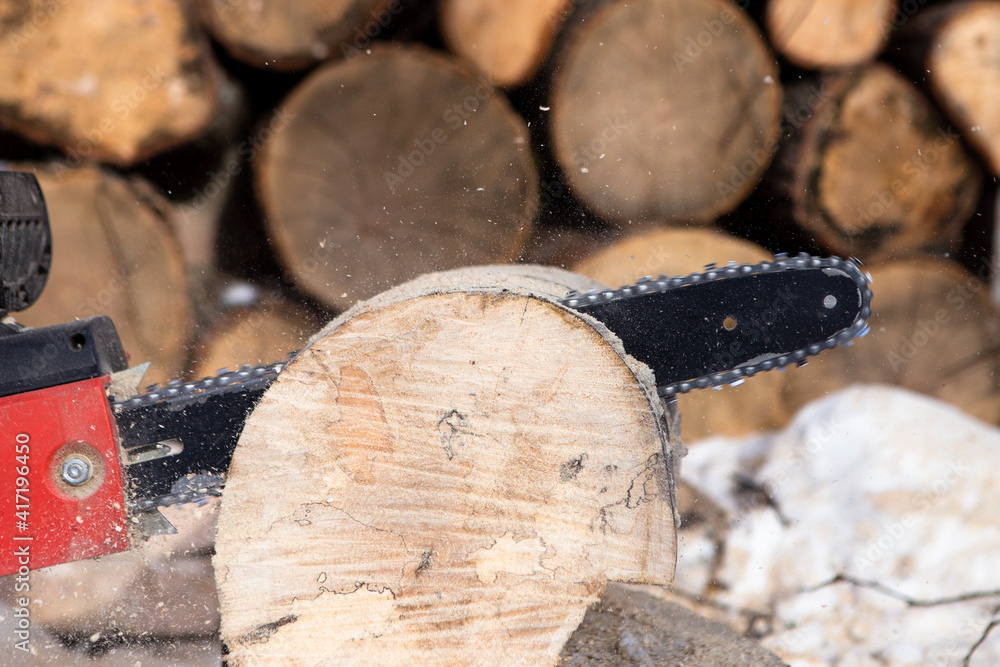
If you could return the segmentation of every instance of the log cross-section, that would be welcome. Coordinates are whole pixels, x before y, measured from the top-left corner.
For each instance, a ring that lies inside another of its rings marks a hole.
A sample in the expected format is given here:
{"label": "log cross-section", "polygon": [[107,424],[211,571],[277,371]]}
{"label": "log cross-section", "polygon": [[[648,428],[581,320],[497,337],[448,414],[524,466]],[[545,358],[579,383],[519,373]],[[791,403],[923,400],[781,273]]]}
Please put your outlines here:
{"label": "log cross-section", "polygon": [[530,231],[537,203],[537,178],[525,123],[485,77],[457,60],[416,47],[383,47],[345,62],[319,69],[298,86],[282,106],[280,117],[288,118],[256,160],[258,188],[274,246],[290,277],[305,291],[333,310],[342,310],[389,287],[427,272],[474,264],[510,261],[517,257]]}
{"label": "log cross-section", "polygon": [[705,221],[732,209],[753,189],[776,149],[780,132],[781,92],[775,60],[751,19],[729,0],[641,0],[609,3],[589,15],[582,23],[570,23],[559,53],[550,96],[552,149],[574,193],[602,218],[623,226],[639,220],[689,219]]}
{"label": "log cross-section", "polygon": [[230,664],[313,664],[456,665],[555,664],[564,643],[611,580],[669,584],[676,555],[673,468],[679,442],[671,443],[672,409],[659,402],[649,370],[635,364],[601,325],[556,304],[552,298],[587,282],[572,273],[549,271],[560,282],[515,275],[521,268],[432,274],[365,303],[335,320],[281,375],[249,419],[234,459],[220,517],[215,560]]}

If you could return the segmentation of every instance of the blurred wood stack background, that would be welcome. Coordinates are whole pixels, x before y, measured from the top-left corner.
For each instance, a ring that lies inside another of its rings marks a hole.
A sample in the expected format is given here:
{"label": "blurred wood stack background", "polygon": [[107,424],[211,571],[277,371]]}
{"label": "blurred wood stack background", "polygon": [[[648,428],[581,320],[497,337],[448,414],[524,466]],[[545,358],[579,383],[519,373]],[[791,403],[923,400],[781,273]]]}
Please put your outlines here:
{"label": "blurred wood stack background", "polygon": [[615,287],[649,274],[692,272],[711,262],[759,261],[779,251],[854,255],[876,278],[872,334],[858,345],[826,354],[799,371],[761,376],[739,387],[679,399],[686,440],[780,427],[804,402],[853,382],[888,382],[938,397],[992,424],[1000,423],[1000,316],[987,284],[993,280],[996,177],[1000,170],[999,3],[985,2],[646,0],[357,0],[328,7],[290,0],[111,0],[101,3],[0,0],[0,151],[7,167],[36,170],[48,198],[55,229],[54,269],[46,293],[20,320],[36,326],[99,313],[113,315],[134,363],[152,361],[149,382],[282,358],[350,304],[428,271],[473,264],[525,261],[569,267]]}

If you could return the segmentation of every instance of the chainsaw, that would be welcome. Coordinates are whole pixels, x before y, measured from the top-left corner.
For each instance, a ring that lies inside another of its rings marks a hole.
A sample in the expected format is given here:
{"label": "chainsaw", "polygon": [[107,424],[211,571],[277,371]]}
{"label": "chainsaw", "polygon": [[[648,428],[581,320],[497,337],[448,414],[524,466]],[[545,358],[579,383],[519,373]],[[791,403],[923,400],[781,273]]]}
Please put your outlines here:
{"label": "chainsaw", "polygon": [[[113,322],[106,315],[33,329],[22,326],[9,316],[30,306],[43,291],[52,258],[52,239],[43,194],[33,174],[0,171],[0,549],[0,574],[26,574],[31,569],[118,552],[152,535],[174,531],[158,508],[199,501],[222,494],[226,473],[246,418],[289,361],[228,371],[193,382],[175,381],[138,391],[147,364],[131,368]],[[666,401],[691,390],[737,385],[757,373],[802,364],[825,349],[848,344],[868,331],[871,297],[870,279],[854,259],[777,255],[774,260],[756,264],[713,266],[688,276],[649,278],[619,289],[566,294],[560,306],[596,318],[621,339],[626,352],[652,368],[660,396]]]}

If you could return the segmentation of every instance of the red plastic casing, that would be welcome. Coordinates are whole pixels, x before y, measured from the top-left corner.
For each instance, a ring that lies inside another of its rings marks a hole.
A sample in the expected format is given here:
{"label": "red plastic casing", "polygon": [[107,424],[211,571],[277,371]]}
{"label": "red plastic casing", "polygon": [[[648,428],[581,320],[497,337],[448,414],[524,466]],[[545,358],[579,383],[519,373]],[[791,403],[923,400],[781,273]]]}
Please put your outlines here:
{"label": "red plastic casing", "polygon": [[[108,380],[107,376],[0,398],[0,570],[0,575],[17,573],[26,574],[30,569],[122,551],[129,547],[115,424],[105,389]],[[63,461],[74,456],[90,463],[94,476],[86,483],[77,487],[66,484],[62,477]]]}

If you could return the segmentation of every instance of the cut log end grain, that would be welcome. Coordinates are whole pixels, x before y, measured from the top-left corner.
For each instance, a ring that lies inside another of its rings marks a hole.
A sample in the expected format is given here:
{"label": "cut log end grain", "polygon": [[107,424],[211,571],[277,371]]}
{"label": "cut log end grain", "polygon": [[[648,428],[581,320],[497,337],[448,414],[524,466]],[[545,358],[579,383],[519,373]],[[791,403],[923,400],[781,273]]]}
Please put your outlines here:
{"label": "cut log end grain", "polygon": [[950,4],[947,12],[934,12],[939,19],[930,31],[933,35],[925,61],[925,67],[935,93],[950,117],[954,119],[970,143],[982,153],[994,174],[1000,174],[1000,105],[996,92],[1000,87],[1000,66],[995,55],[1000,47],[1000,6],[992,2],[970,2]]}
{"label": "cut log end grain", "polygon": [[872,59],[881,51],[894,28],[892,24],[898,5],[898,0],[813,0],[807,3],[796,0],[771,0],[766,5],[765,22],[773,46],[792,62],[802,67],[819,69],[844,67],[857,65]]}
{"label": "cut log end grain", "polygon": [[837,254],[874,260],[906,255],[920,250],[944,252],[956,248],[962,228],[974,210],[981,183],[981,171],[965,152],[957,132],[947,128],[930,103],[907,81],[886,65],[877,65],[827,78],[812,100],[812,115],[781,151],[779,172],[791,174],[783,184],[792,202],[794,219],[821,245]]}
{"label": "cut log end grain", "polygon": [[571,273],[527,267],[497,267],[430,275],[359,305],[327,326],[279,377],[250,417],[234,457],[220,515],[215,557],[222,611],[222,633],[233,665],[261,664],[277,656],[304,664],[333,655],[355,664],[555,664],[560,649],[611,579],[665,584],[671,580],[675,559],[674,464],[681,444],[668,436],[673,410],[659,402],[649,370],[635,366],[600,324],[560,307],[552,300],[593,283]]}
{"label": "cut log end grain", "polygon": [[182,371],[192,327],[191,307],[180,248],[169,226],[170,205],[139,179],[128,180],[94,167],[70,169],[60,164],[48,167],[20,165],[36,173],[46,199],[53,235],[53,263],[46,289],[36,303],[16,318],[32,328],[100,315],[112,317],[132,365],[152,362],[144,381],[152,383],[177,378]]}
{"label": "cut log end grain", "polygon": [[453,52],[472,61],[499,86],[511,87],[524,83],[532,77],[546,56],[564,19],[573,5],[573,0],[445,0],[440,7],[440,21],[443,37]]}
{"label": "cut log end grain", "polygon": [[787,374],[784,396],[788,409],[793,412],[809,401],[853,383],[874,383],[891,384],[939,398],[989,423],[1000,423],[1000,354],[996,343],[1000,327],[1000,315],[990,301],[987,288],[982,282],[954,263],[928,258],[915,258],[874,267],[871,271],[876,291],[870,323],[872,333],[849,348],[839,348],[820,355],[806,367]]}
{"label": "cut log end grain", "polygon": [[[713,263],[722,266],[731,261],[739,263],[759,263],[773,258],[761,247],[714,229],[671,229],[649,231],[626,238],[576,264],[572,269],[611,288],[634,283],[643,276],[683,276],[702,271],[707,264]],[[682,435],[686,443],[714,435],[729,436],[776,428],[787,420],[788,414],[780,400],[783,375],[776,373],[762,373],[741,385],[710,392],[700,391],[678,396],[677,403],[681,416]]]}
{"label": "cut log end grain", "polygon": [[253,2],[238,2],[234,0],[198,0],[204,20],[216,37],[233,56],[251,65],[288,70],[301,69],[329,57],[350,57],[367,49],[375,38],[384,32],[404,9],[404,0],[337,0],[333,2],[317,2],[313,0],[257,0]]}
{"label": "cut log end grain", "polygon": [[289,121],[278,129],[255,166],[271,237],[288,272],[303,289],[333,309],[341,309],[421,273],[472,264],[510,261],[517,257],[528,235],[537,203],[537,179],[525,124],[485,79],[453,60],[418,48],[385,48],[315,72],[294,92],[280,111]]}
{"label": "cut log end grain", "polygon": [[733,208],[750,192],[768,164],[778,141],[781,94],[775,61],[751,20],[729,0],[641,0],[611,3],[592,14],[583,24],[574,28],[561,52],[551,94],[551,131],[555,155],[575,193],[603,218],[622,224],[635,220],[707,219]]}
{"label": "cut log end grain", "polygon": [[215,70],[205,41],[182,3],[166,0],[137,3],[56,3],[33,0],[22,3],[5,3],[3,11],[4,39],[0,40],[0,122],[38,142],[57,145],[65,150],[74,164],[93,157],[125,167],[200,134],[211,122],[217,103]]}

